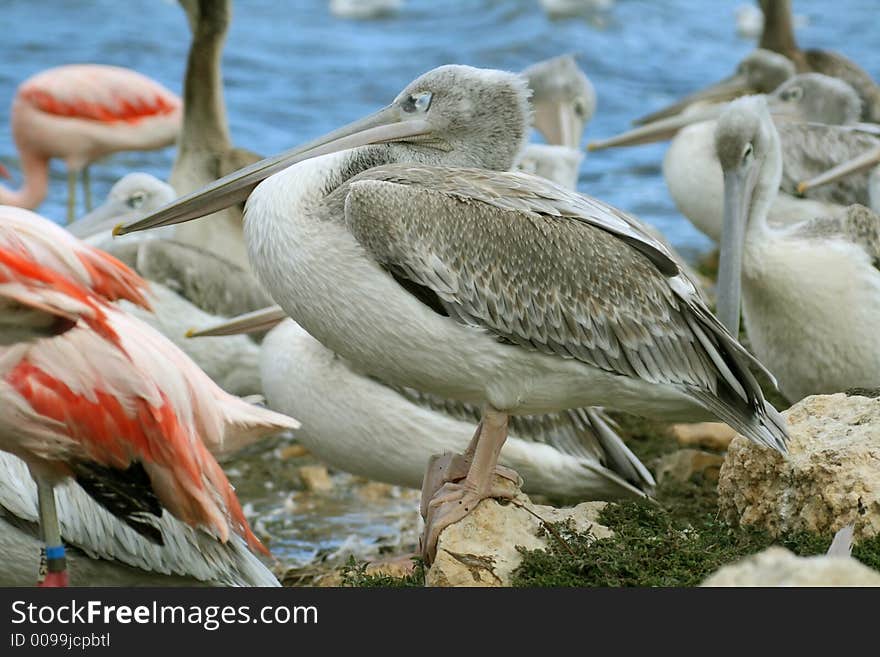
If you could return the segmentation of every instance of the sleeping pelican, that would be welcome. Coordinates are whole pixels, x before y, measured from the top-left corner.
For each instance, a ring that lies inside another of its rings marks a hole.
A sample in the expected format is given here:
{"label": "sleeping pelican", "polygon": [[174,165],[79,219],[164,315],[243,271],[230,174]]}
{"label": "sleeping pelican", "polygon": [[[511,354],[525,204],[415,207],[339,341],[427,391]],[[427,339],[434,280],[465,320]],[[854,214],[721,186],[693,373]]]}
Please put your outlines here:
{"label": "sleeping pelican", "polygon": [[802,194],[821,186],[832,183],[861,172],[872,170],[868,177],[868,194],[869,204],[873,211],[880,212],[880,144],[878,146],[860,155],[838,165],[813,178],[799,183],[797,189]]}
{"label": "sleeping pelican", "polygon": [[[854,118],[859,106],[855,93],[843,81],[814,74],[796,75],[767,97],[781,137],[784,165],[781,194],[775,199],[771,221],[783,224],[799,221],[804,215],[837,214],[841,209],[835,205],[868,202],[867,176],[856,176],[832,186],[812,190],[807,199],[794,198],[798,183],[825,170],[841,160],[863,152],[877,142],[877,136],[866,133],[849,123]],[[670,193],[678,208],[697,228],[716,241],[720,240],[723,209],[723,188],[721,172],[714,146],[714,132],[717,118],[723,110],[723,105],[695,110],[639,127],[617,136],[589,144],[591,150],[617,146],[634,145],[674,137],[664,158],[663,171]],[[830,122],[843,122],[848,125],[826,125]]]}
{"label": "sleeping pelican", "polygon": [[580,146],[585,126],[593,116],[596,106],[596,94],[592,84],[571,55],[564,55],[539,62],[529,67],[522,72],[532,90],[531,102],[535,129],[545,138],[546,144],[527,143],[518,159],[516,169],[549,179],[570,189],[576,188],[583,152]]}
{"label": "sleeping pelican", "polygon": [[793,402],[812,394],[839,392],[854,387],[877,388],[880,384],[880,239],[880,216],[860,205],[851,205],[838,217],[805,215],[800,223],[784,227],[772,226],[772,201],[779,187],[783,166],[780,139],[764,98],[751,96],[734,102],[719,119],[714,138],[724,177],[725,204],[718,286],[718,316],[734,334],[738,331],[741,295],[743,321],[756,356],[778,377],[781,391]]}
{"label": "sleeping pelican", "polygon": [[440,531],[467,515],[479,501],[491,496],[510,497],[512,491],[493,476],[518,480],[516,473],[496,466],[512,415],[553,413],[572,408],[607,405],[645,415],[684,418],[719,417],[756,442],[784,452],[785,421],[767,402],[749,367],[761,367],[716,320],[667,251],[618,210],[533,176],[509,171],[529,132],[528,88],[515,73],[446,65],[416,78],[388,107],[301,147],[247,167],[134,224],[116,228],[122,234],[201,217],[248,196],[244,231],[252,265],[276,302],[311,335],[356,366],[386,382],[481,406],[483,416],[470,444],[449,472],[427,472],[426,479],[444,483],[426,506],[425,555],[431,561]]}

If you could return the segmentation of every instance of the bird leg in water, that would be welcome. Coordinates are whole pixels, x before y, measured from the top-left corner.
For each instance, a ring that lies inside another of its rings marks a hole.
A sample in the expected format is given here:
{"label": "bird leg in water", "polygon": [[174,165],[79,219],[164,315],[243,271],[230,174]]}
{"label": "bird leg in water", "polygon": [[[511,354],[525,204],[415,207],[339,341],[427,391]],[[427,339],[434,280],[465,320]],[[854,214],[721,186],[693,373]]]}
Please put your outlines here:
{"label": "bird leg in water", "polygon": [[68,585],[68,574],[66,568],[65,552],[60,533],[54,490],[54,486],[41,477],[36,477],[38,497],[40,527],[44,545],[42,550],[38,586],[43,587],[64,587]]}
{"label": "bird leg in water", "polygon": [[67,224],[71,224],[75,218],[75,207],[77,175],[75,171],[68,169],[68,187],[67,210]]}
{"label": "bird leg in water", "polygon": [[[463,454],[457,454],[449,452],[432,455],[428,463],[423,481],[420,508],[423,519],[427,517],[428,504],[443,484],[460,481],[465,478],[470,468],[482,428],[482,420],[478,425],[470,443]],[[522,485],[522,480],[514,470],[497,464],[494,471],[496,475],[510,480],[517,486]]]}
{"label": "bird leg in water", "polygon": [[444,529],[465,517],[484,499],[491,497],[510,499],[516,494],[516,487],[509,484],[506,480],[498,481],[495,477],[497,462],[508,433],[508,415],[487,405],[484,409],[480,429],[474,440],[470,466],[463,480],[444,483],[426,506],[424,533],[421,542],[421,552],[426,563],[430,564],[435,557],[438,538]]}
{"label": "bird leg in water", "polygon": [[82,173],[82,182],[86,212],[91,212],[92,208],[92,199],[90,183],[90,170],[88,166],[84,166]]}

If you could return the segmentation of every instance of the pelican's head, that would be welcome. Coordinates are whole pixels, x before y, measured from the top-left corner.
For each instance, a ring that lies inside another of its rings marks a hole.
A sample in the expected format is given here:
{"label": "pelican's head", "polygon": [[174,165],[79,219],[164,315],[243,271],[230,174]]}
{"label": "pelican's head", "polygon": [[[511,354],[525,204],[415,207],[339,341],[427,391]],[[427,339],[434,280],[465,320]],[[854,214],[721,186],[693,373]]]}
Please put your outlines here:
{"label": "pelican's head", "polygon": [[84,239],[111,230],[116,223],[131,221],[147,215],[161,208],[174,200],[178,195],[170,185],[147,173],[135,172],[123,176],[112,186],[104,203],[68,226],[68,230],[77,237]]}
{"label": "pelican's head", "polygon": [[133,224],[116,226],[115,235],[180,223],[208,215],[245,200],[257,184],[266,178],[301,161],[327,154],[369,145],[386,144],[395,162],[415,162],[453,166],[466,166],[509,171],[526,142],[530,126],[529,89],[524,78],[514,73],[456,65],[448,65],[431,70],[410,83],[388,106],[368,116],[329,133],[309,143],[255,163],[226,176]]}
{"label": "pelican's head", "polygon": [[738,335],[741,286],[741,270],[746,231],[751,221],[765,221],[768,207],[776,195],[782,177],[782,164],[780,141],[764,96],[750,96],[731,102],[719,118],[715,131],[715,148],[723,172],[724,188],[724,210],[721,240],[718,282],[718,317],[734,336]]}
{"label": "pelican's head", "polygon": [[592,84],[577,64],[572,55],[564,55],[533,64],[522,72],[532,91],[532,106],[534,113],[534,126],[550,145],[566,146],[575,149],[579,147],[586,123],[592,118],[596,107],[596,94]]}
{"label": "pelican's head", "polygon": [[415,79],[400,93],[386,110],[385,120],[403,126],[410,124],[416,129],[416,134],[395,139],[395,161],[406,161],[414,158],[424,162],[502,170],[510,169],[518,154],[527,142],[531,115],[529,100],[531,93],[524,79],[517,74],[496,70],[459,65],[448,65],[436,68]]}
{"label": "pelican's head", "polygon": [[741,61],[733,75],[696,92],[662,109],[634,121],[638,125],[648,124],[659,120],[681,114],[690,108],[703,105],[726,102],[745,95],[752,94],[769,93],[773,91],[781,84],[796,74],[795,64],[783,55],[759,48],[753,51]]}
{"label": "pelican's head", "polygon": [[768,99],[776,114],[795,121],[821,123],[833,125],[849,125],[859,121],[862,111],[862,101],[851,85],[840,79],[816,73],[806,73],[797,75],[786,81],[773,92]]}

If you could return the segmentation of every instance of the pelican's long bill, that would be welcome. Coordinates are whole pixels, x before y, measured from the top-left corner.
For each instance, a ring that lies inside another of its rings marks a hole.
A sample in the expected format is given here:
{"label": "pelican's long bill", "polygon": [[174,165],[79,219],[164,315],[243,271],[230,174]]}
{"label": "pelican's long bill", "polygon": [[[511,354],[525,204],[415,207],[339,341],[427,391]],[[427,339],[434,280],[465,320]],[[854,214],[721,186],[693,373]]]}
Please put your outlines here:
{"label": "pelican's long bill", "polygon": [[185,334],[188,338],[238,335],[270,330],[286,318],[286,314],[282,308],[276,305],[243,314],[221,323],[200,329],[191,329]]}
{"label": "pelican's long bill", "polygon": [[741,298],[741,275],[745,235],[754,184],[754,175],[749,175],[748,171],[724,171],[724,207],[717,286],[717,317],[733,336],[739,336]]}
{"label": "pelican's long bill", "polygon": [[743,73],[737,73],[703,89],[693,93],[670,105],[633,121],[634,126],[645,125],[663,119],[678,115],[684,112],[689,108],[699,103],[711,104],[716,103],[725,103],[753,91],[749,86],[747,76]]}
{"label": "pelican's long bill", "polygon": [[429,134],[428,122],[420,118],[412,118],[404,114],[398,106],[390,105],[370,115],[331,132],[306,144],[265,159],[243,168],[175,201],[145,218],[127,225],[119,224],[113,230],[113,235],[123,235],[133,232],[182,223],[205,216],[244,201],[261,181],[286,168],[304,160],[365,145],[392,142]]}
{"label": "pelican's long bill", "polygon": [[798,194],[803,194],[807,191],[823,185],[831,183],[849,175],[856,173],[880,164],[880,146],[868,151],[863,154],[836,166],[809,180],[800,182],[797,187]]}
{"label": "pelican's long bill", "polygon": [[[717,120],[730,104],[726,102],[697,108],[653,121],[606,139],[589,143],[588,150],[593,151],[616,147],[634,146],[672,139],[679,131],[688,126],[701,122]],[[790,110],[783,103],[771,96],[765,96],[769,112],[775,117],[786,116]]]}

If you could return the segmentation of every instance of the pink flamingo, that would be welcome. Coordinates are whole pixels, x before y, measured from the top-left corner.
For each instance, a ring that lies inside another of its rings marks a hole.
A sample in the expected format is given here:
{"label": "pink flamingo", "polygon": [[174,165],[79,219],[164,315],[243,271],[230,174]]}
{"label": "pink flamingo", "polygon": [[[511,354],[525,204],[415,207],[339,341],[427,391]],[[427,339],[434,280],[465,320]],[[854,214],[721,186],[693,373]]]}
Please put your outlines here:
{"label": "pink flamingo", "polygon": [[223,391],[165,337],[107,302],[121,297],[145,307],[146,281],[111,256],[77,241],[59,226],[29,211],[8,207],[0,210],[0,448],[25,460],[37,481],[47,574],[41,585],[67,585],[67,573],[55,506],[54,485],[66,477],[73,477],[92,497],[137,532],[161,545],[162,537],[148,516],[161,516],[164,510],[225,542],[233,532],[243,537],[253,551],[269,554],[249,526],[234,492],[213,454],[230,452],[263,436],[299,425],[293,418],[255,407]]}
{"label": "pink flamingo", "polygon": [[92,208],[88,166],[97,159],[119,151],[157,149],[172,144],[181,130],[182,103],[179,97],[152,79],[129,69],[106,65],[83,64],[61,66],[45,70],[24,81],[19,87],[12,103],[11,118],[13,136],[20,154],[24,183],[18,191],[0,186],[0,203],[34,209],[45,199],[48,188],[49,159],[64,159],[68,172],[67,223],[74,218],[77,174],[81,171],[87,211]]}

